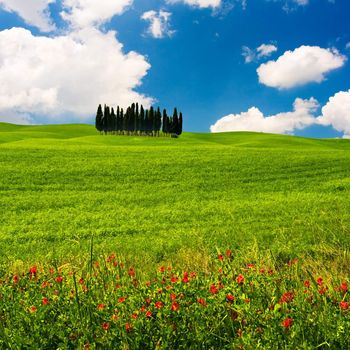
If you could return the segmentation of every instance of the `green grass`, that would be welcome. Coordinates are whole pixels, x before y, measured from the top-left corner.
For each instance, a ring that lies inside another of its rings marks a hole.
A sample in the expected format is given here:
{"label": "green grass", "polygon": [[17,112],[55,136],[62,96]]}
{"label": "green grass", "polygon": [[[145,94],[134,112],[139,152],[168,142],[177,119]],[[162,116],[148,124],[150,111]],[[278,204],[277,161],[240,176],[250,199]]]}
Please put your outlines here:
{"label": "green grass", "polygon": [[170,263],[197,268],[203,265],[207,255],[218,247],[237,247],[251,255],[262,255],[269,250],[277,261],[284,262],[296,256],[307,259],[316,266],[344,273],[350,272],[350,140],[318,140],[287,136],[252,133],[233,133],[215,134],[185,133],[179,139],[98,135],[93,126],[83,125],[19,126],[1,123],[0,128],[0,260],[4,265],[18,266],[23,261],[37,263],[55,258],[62,260],[88,255],[90,238],[94,234],[95,250],[103,252],[117,251],[148,270],[156,263]]}

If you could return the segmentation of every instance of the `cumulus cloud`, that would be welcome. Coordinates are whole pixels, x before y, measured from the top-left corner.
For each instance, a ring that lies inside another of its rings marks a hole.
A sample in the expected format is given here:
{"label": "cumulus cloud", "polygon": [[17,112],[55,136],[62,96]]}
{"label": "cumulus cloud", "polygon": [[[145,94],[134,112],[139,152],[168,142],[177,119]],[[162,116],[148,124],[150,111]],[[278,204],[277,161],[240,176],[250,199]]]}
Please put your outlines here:
{"label": "cumulus cloud", "polygon": [[265,116],[258,108],[254,107],[250,108],[247,112],[243,112],[239,114],[231,114],[223,117],[210,127],[211,132],[215,133],[219,132],[240,131],[250,131],[271,133],[284,134],[292,134],[297,129],[303,129],[318,122],[314,115],[319,106],[319,105],[316,99],[312,98],[304,100],[298,97],[293,104],[293,111],[278,114],[270,116]]}
{"label": "cumulus cloud", "polygon": [[52,21],[50,17],[49,9],[48,7],[50,3],[53,3],[57,0],[0,0],[0,7],[9,12],[13,12],[20,16],[27,24],[34,26],[41,30],[43,32],[49,32],[55,29],[55,26]]}
{"label": "cumulus cloud", "polygon": [[0,115],[5,115],[5,112],[10,110],[19,115],[31,114],[37,116],[42,116],[57,121],[69,117],[78,120],[86,120],[95,110],[98,103],[118,104],[125,106],[136,100],[149,106],[151,99],[138,93],[133,90],[140,85],[142,79],[147,73],[150,66],[145,57],[134,52],[124,53],[122,45],[116,38],[116,33],[112,31],[105,33],[93,28],[87,28],[64,35],[55,37],[33,36],[30,31],[20,28],[14,28],[0,32]]}
{"label": "cumulus cloud", "polygon": [[178,3],[183,3],[194,7],[205,8],[217,8],[221,6],[222,2],[222,0],[167,0],[167,3],[171,4]]}
{"label": "cumulus cloud", "polygon": [[272,44],[261,44],[260,46],[255,49],[251,49],[247,46],[243,46],[242,49],[242,56],[244,57],[245,63],[250,63],[261,59],[265,57],[272,56],[270,55],[278,50],[277,46],[276,46]]}
{"label": "cumulus cloud", "polygon": [[133,0],[102,0],[104,1],[96,0],[63,0],[62,4],[64,9],[61,13],[62,18],[67,21],[73,26],[77,28],[82,28],[95,25],[99,25],[111,19],[114,15],[119,15],[125,11],[132,4]]}
{"label": "cumulus cloud", "polygon": [[322,114],[319,118],[319,123],[323,125],[329,125],[333,127],[336,131],[344,132],[344,137],[350,138],[350,90],[346,91],[341,91],[337,93],[333,96],[329,98],[329,100],[326,105],[322,109]]}
{"label": "cumulus cloud", "polygon": [[325,74],[343,66],[346,60],[346,57],[342,55],[335,49],[326,49],[316,46],[302,46],[292,51],[287,51],[275,61],[270,61],[260,66],[257,70],[260,83],[264,84],[264,85],[281,89],[287,89],[313,82],[321,83],[325,78]]}
{"label": "cumulus cloud", "polygon": [[266,57],[270,56],[270,55],[278,50],[278,49],[275,45],[271,44],[262,44],[256,49],[257,53],[257,57],[259,58]]}
{"label": "cumulus cloud", "polygon": [[157,39],[163,38],[166,36],[171,37],[174,33],[174,31],[170,29],[170,22],[171,14],[172,13],[161,10],[157,13],[158,12],[151,10],[153,11],[148,11],[144,13],[141,17],[141,19],[142,19],[149,22],[148,34]]}

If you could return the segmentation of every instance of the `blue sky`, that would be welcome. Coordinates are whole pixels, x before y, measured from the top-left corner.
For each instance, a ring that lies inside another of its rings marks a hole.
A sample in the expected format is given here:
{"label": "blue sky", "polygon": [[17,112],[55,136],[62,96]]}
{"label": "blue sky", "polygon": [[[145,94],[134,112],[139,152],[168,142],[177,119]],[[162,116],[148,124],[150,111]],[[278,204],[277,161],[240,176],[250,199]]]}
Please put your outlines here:
{"label": "blue sky", "polygon": [[82,5],[81,0],[28,0],[24,6],[20,1],[0,0],[0,79],[6,83],[0,91],[0,120],[27,123],[92,122],[96,102],[125,105],[134,100],[171,109],[176,106],[184,112],[185,131],[227,131],[246,130],[292,134],[313,137],[341,137],[350,135],[350,69],[348,58],[350,51],[350,3],[346,0],[233,0],[229,1],[211,0],[110,0],[94,5]]}

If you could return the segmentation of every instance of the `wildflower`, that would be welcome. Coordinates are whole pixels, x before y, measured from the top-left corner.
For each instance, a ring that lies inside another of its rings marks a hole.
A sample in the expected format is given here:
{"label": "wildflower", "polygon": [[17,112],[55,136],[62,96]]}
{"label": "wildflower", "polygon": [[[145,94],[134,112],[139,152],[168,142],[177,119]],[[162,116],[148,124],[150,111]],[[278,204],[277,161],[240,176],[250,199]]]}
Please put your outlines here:
{"label": "wildflower", "polygon": [[127,324],[126,322],[125,327],[126,332],[128,332],[128,333],[132,331],[132,327],[128,322]]}
{"label": "wildflower", "polygon": [[145,315],[146,315],[147,318],[151,318],[153,314],[152,312],[148,310]]}
{"label": "wildflower", "polygon": [[339,288],[340,288],[340,291],[344,293],[346,293],[348,290],[348,286],[346,282],[342,282],[342,283]]}
{"label": "wildflower", "polygon": [[243,275],[241,274],[239,274],[236,279],[236,282],[241,285],[243,284],[245,279]]}
{"label": "wildflower", "polygon": [[166,278],[163,276],[161,281],[163,285],[164,284],[166,283]]}
{"label": "wildflower", "polygon": [[31,314],[32,313],[35,313],[37,310],[36,306],[32,305],[34,306],[31,306],[29,310]]}
{"label": "wildflower", "polygon": [[174,283],[178,282],[178,277],[174,276],[171,278],[171,282]]}
{"label": "wildflower", "polygon": [[290,267],[298,262],[298,260],[299,259],[295,258],[291,260],[286,264],[289,266]]}
{"label": "wildflower", "polygon": [[55,280],[57,283],[62,283],[63,279],[63,277],[61,276],[57,276]]}
{"label": "wildflower", "polygon": [[16,284],[19,282],[19,276],[18,275],[14,275],[13,278],[13,283]]}
{"label": "wildflower", "polygon": [[184,277],[182,279],[183,284],[184,283],[188,283],[189,282],[188,273],[189,272],[184,272]]}
{"label": "wildflower", "polygon": [[262,274],[263,274],[267,271],[263,268],[262,268],[258,271]]}
{"label": "wildflower", "polygon": [[235,298],[232,294],[228,294],[226,297],[227,301],[231,302],[235,300]]}
{"label": "wildflower", "polygon": [[222,282],[220,280],[218,283],[218,288],[220,289],[224,289],[224,286]]}
{"label": "wildflower", "polygon": [[220,261],[224,261],[224,256],[221,254],[218,255],[218,260]]}
{"label": "wildflower", "polygon": [[119,297],[118,299],[118,303],[122,303],[127,299],[124,297]]}
{"label": "wildflower", "polygon": [[340,304],[340,308],[343,310],[348,310],[349,306],[349,303],[344,301],[341,301]]}
{"label": "wildflower", "polygon": [[327,294],[326,293],[328,289],[327,287],[324,287],[320,288],[318,292],[319,292],[320,296],[321,295]]}
{"label": "wildflower", "polygon": [[134,268],[130,268],[128,272],[129,276],[133,278],[134,278],[136,273],[135,272]]}
{"label": "wildflower", "polygon": [[232,252],[229,248],[226,252],[226,256],[229,258],[231,258],[232,254]]}
{"label": "wildflower", "polygon": [[143,305],[140,310],[140,312],[145,312],[146,311],[146,307]]}
{"label": "wildflower", "polygon": [[88,343],[86,344],[83,345],[83,350],[90,350],[90,346]]}
{"label": "wildflower", "polygon": [[174,311],[178,311],[180,309],[180,305],[175,301],[172,303],[171,310]]}
{"label": "wildflower", "polygon": [[248,269],[253,269],[255,265],[251,263],[247,264]]}
{"label": "wildflower", "polygon": [[147,305],[150,305],[152,300],[150,299],[152,298],[147,298],[145,301]]}
{"label": "wildflower", "polygon": [[321,277],[319,277],[316,282],[317,282],[318,285],[321,286],[323,285],[323,278]]}
{"label": "wildflower", "polygon": [[282,321],[282,325],[285,329],[289,329],[292,325],[293,323],[293,319],[291,318],[286,318],[286,319]]}
{"label": "wildflower", "polygon": [[47,297],[43,297],[42,300],[42,305],[48,305],[49,303],[49,301]]}
{"label": "wildflower", "polygon": [[172,293],[170,294],[170,298],[173,302],[176,298],[176,294]]}
{"label": "wildflower", "polygon": [[49,270],[49,272],[51,275],[55,273],[55,269],[51,267]]}
{"label": "wildflower", "polygon": [[158,301],[155,303],[155,307],[158,309],[161,309],[163,306],[163,302],[162,301]]}
{"label": "wildflower", "polygon": [[248,304],[252,301],[251,300],[250,298],[246,298],[245,300],[244,298],[244,302],[247,304]]}
{"label": "wildflower", "polygon": [[210,287],[210,293],[214,295],[218,293],[218,289],[216,288],[215,284],[212,284]]}
{"label": "wildflower", "polygon": [[198,298],[198,303],[204,306],[206,306],[206,302],[204,298]]}
{"label": "wildflower", "polygon": [[114,313],[111,317],[111,318],[113,321],[117,321],[119,319],[118,315]]}
{"label": "wildflower", "polygon": [[311,287],[309,286],[311,285],[309,280],[305,280],[304,282],[304,286],[307,288]]}
{"label": "wildflower", "polygon": [[293,301],[294,297],[294,293],[292,292],[287,292],[283,294],[279,301],[279,304],[285,303],[289,303],[289,302]]}
{"label": "wildflower", "polygon": [[102,328],[106,331],[108,331],[110,327],[110,324],[107,322],[103,322],[102,324]]}
{"label": "wildflower", "polygon": [[168,285],[164,288],[166,288],[166,290],[168,290],[172,289],[172,286]]}
{"label": "wildflower", "polygon": [[270,275],[274,274],[274,273],[273,269],[269,268],[268,271],[269,276]]}
{"label": "wildflower", "polygon": [[161,266],[159,269],[159,272],[164,273],[166,269],[165,266]]}
{"label": "wildflower", "polygon": [[134,312],[131,317],[134,319],[137,319],[138,318],[138,314],[135,312]]}
{"label": "wildflower", "polygon": [[197,274],[196,272],[191,272],[191,277],[192,279],[196,278]]}
{"label": "wildflower", "polygon": [[100,312],[101,311],[105,309],[105,304],[101,304],[103,303],[99,304],[98,304],[97,308]]}
{"label": "wildflower", "polygon": [[85,283],[84,278],[81,277],[79,280],[79,284],[83,285]]}
{"label": "wildflower", "polygon": [[35,265],[33,266],[29,269],[30,277],[32,277],[36,276],[37,272],[37,268]]}

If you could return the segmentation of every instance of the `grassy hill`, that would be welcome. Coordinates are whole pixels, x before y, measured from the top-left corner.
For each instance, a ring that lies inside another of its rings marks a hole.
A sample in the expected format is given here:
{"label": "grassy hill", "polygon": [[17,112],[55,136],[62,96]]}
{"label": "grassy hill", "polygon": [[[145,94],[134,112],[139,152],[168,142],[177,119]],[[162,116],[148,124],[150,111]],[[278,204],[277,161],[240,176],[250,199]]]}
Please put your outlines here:
{"label": "grassy hill", "polygon": [[270,250],[276,260],[284,261],[295,256],[300,256],[337,269],[349,270],[350,218],[350,141],[337,139],[331,140],[308,139],[299,137],[253,133],[226,133],[220,134],[184,133],[179,139],[98,135],[93,126],[76,125],[20,126],[0,123],[0,229],[1,261],[29,260],[35,262],[56,256],[62,259],[87,252],[93,234],[97,250],[105,252],[117,251],[131,257],[144,266],[170,261],[182,265],[200,267],[207,252],[226,247],[239,247],[253,255],[261,255]]}

